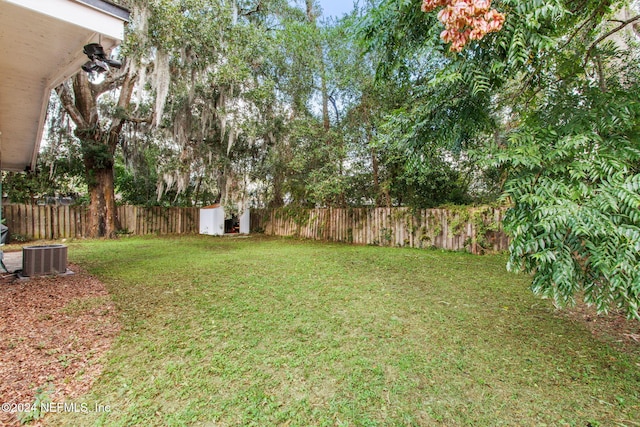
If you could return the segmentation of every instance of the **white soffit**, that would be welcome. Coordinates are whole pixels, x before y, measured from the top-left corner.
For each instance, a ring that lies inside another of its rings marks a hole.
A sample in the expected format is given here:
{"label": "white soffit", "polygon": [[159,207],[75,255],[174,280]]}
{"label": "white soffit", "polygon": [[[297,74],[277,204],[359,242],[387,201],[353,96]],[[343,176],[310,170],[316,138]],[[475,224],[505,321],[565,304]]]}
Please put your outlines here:
{"label": "white soffit", "polygon": [[119,40],[123,40],[124,34],[123,22],[127,19],[97,8],[100,3],[109,4],[104,2],[81,1],[71,0],[2,0],[8,3],[12,3],[16,5],[64,22],[74,25],[82,27],[105,36]]}

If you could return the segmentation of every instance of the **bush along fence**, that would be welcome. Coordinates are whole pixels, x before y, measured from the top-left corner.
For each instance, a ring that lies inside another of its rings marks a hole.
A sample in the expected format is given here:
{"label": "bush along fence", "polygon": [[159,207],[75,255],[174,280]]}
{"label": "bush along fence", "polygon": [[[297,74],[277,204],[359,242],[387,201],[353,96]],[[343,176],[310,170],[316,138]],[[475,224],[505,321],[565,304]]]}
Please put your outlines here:
{"label": "bush along fence", "polygon": [[[85,237],[87,228],[87,208],[83,206],[45,206],[18,204],[8,204],[2,206],[2,214],[9,229],[11,240],[21,240],[75,238]],[[197,233],[199,229],[199,208],[173,208],[153,207],[149,208],[132,206],[117,206],[119,223],[123,233],[140,235],[149,234],[178,234]]]}
{"label": "bush along fence", "polygon": [[443,209],[416,210],[409,208],[340,208],[306,209],[283,208],[272,210],[252,210],[252,230],[261,231],[268,235],[301,237],[311,239],[343,242],[356,244],[424,248],[438,248],[450,250],[465,250],[475,254],[508,250],[509,240],[502,228],[502,222],[506,209],[486,207],[454,207]]}

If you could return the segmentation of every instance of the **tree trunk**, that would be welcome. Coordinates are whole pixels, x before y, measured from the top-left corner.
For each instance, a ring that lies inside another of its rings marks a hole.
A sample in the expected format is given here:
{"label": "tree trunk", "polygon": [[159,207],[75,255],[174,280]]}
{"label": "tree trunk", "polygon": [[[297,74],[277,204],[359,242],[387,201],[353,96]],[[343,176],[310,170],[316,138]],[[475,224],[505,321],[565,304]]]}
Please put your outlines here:
{"label": "tree trunk", "polygon": [[273,178],[273,196],[268,206],[270,208],[278,208],[284,206],[284,198],[282,192],[282,182],[284,178],[280,172],[281,171],[277,171]]}
{"label": "tree trunk", "polygon": [[[101,128],[97,98],[102,92],[110,90],[111,84],[106,84],[107,80],[100,85],[92,84],[86,74],[81,71],[72,78],[72,85],[62,84],[56,89],[64,108],[76,125],[75,135],[80,139],[85,169],[85,175],[89,191],[90,201],[87,236],[94,238],[100,237],[115,238],[118,224],[115,203],[114,176],[113,166],[115,149],[119,141],[125,118],[118,114],[114,114],[108,127]],[[121,76],[113,77],[113,84],[118,80],[120,92],[116,111],[126,111],[130,101],[136,78],[126,67]]]}
{"label": "tree trunk", "polygon": [[101,168],[94,168],[90,171],[91,179],[89,187],[90,201],[88,223],[88,236],[93,237],[100,237],[115,238],[117,229],[117,215],[114,194],[114,182],[113,165],[109,167]]}
{"label": "tree trunk", "polygon": [[320,45],[318,48],[318,53],[321,69],[321,81],[322,103],[323,127],[325,132],[329,132],[330,128],[329,109],[328,110],[329,97],[327,91],[327,80],[324,59],[322,55],[322,48]]}
{"label": "tree trunk", "polygon": [[371,148],[372,165],[373,173],[373,179],[375,199],[375,204],[378,208],[381,204],[381,197],[379,177],[379,165],[377,155],[375,148]]}
{"label": "tree trunk", "polygon": [[[330,130],[330,123],[328,109],[329,98],[327,88],[327,80],[325,63],[323,53],[322,43],[319,39],[316,48],[316,52],[320,69],[320,70],[322,105],[323,127],[326,133]],[[314,8],[313,0],[306,0],[306,9],[307,19],[315,31],[317,31],[316,17],[317,18]]]}
{"label": "tree trunk", "polygon": [[366,131],[366,141],[367,145],[370,149],[372,163],[373,183],[375,198],[375,206],[380,208],[382,201],[382,196],[380,187],[379,170],[379,162],[377,153],[377,149],[373,145],[373,126],[370,121],[368,98],[365,96],[362,101],[362,109],[364,120],[364,124]]}

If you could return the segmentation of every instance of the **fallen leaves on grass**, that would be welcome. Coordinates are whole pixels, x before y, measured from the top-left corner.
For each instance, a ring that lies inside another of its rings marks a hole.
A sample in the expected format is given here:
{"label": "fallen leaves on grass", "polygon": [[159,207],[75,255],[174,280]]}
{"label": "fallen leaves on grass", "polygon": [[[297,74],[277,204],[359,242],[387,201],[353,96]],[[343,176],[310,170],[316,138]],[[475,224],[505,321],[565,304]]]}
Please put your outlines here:
{"label": "fallen leaves on grass", "polygon": [[622,312],[614,311],[607,314],[597,314],[595,308],[588,306],[583,302],[579,302],[573,307],[558,312],[565,317],[586,327],[596,339],[615,345],[620,350],[636,354],[640,354],[640,321],[627,319]]}
{"label": "fallen leaves on grass", "polygon": [[[38,388],[51,391],[48,397],[54,402],[62,402],[87,392],[101,371],[101,357],[108,349],[119,329],[115,313],[115,308],[103,284],[75,266],[68,266],[76,275],[33,278],[27,281],[17,281],[7,277],[0,281],[0,403],[30,404],[34,402]],[[16,415],[0,411],[0,425],[19,425]]]}

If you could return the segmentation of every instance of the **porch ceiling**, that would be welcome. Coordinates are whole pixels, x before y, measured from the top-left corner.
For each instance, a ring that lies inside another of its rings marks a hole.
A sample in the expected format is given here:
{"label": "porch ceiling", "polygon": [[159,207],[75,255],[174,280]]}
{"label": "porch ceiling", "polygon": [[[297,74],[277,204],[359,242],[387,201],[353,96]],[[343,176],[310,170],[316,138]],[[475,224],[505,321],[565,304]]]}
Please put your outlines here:
{"label": "porch ceiling", "polygon": [[50,91],[80,70],[80,66],[88,60],[82,47],[88,43],[100,41],[107,52],[124,38],[124,23],[129,17],[128,11],[103,0],[0,0],[0,169],[17,171],[30,170],[34,167],[42,136]]}

